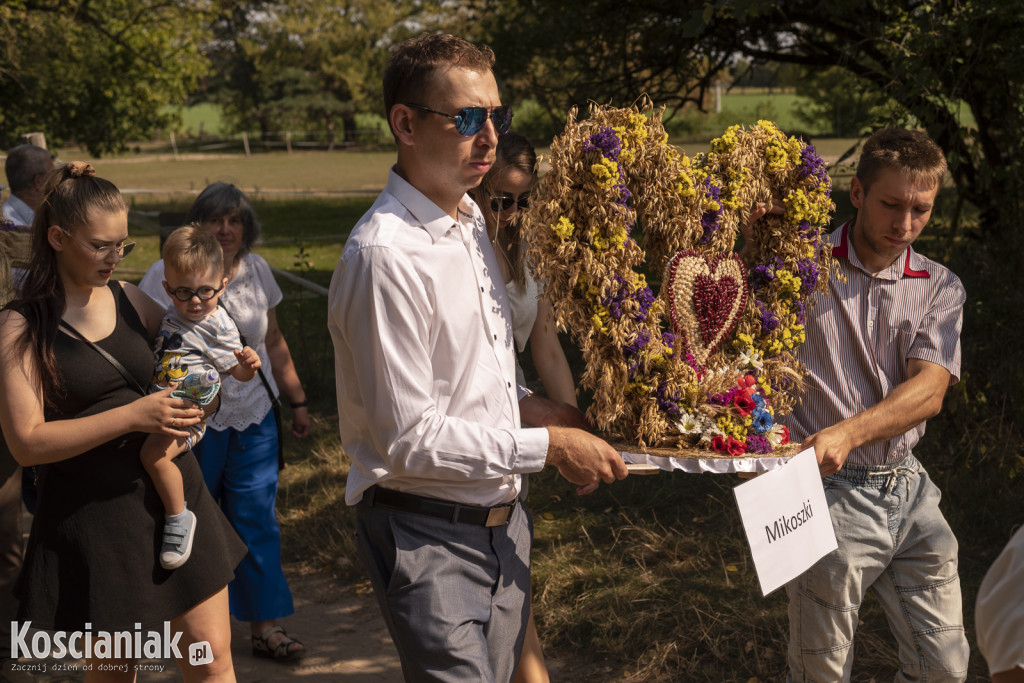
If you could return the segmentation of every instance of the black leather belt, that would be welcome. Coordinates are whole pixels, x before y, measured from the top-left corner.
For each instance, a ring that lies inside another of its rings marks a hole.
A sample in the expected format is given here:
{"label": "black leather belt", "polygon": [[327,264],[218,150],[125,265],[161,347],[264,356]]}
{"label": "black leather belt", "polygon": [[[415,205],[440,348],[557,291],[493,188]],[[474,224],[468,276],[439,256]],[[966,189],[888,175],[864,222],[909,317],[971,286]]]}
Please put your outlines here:
{"label": "black leather belt", "polygon": [[373,485],[363,496],[369,498],[369,504],[374,507],[380,507],[418,514],[448,520],[452,522],[491,527],[507,524],[511,517],[516,505],[515,501],[509,504],[489,508],[451,502],[398,491]]}

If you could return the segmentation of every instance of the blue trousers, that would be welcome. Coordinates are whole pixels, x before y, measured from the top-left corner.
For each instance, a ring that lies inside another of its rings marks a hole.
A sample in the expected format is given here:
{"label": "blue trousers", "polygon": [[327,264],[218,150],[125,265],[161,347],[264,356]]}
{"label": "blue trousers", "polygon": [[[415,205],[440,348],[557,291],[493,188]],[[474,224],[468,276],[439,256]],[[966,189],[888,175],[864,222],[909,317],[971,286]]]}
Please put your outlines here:
{"label": "blue trousers", "polygon": [[277,430],[273,414],[269,412],[263,422],[239,431],[234,429],[220,430],[208,428],[205,436],[194,449],[210,493],[219,504],[228,520],[250,551],[235,570],[234,580],[229,584],[230,613],[242,621],[257,621],[272,620],[292,614],[294,610],[291,593],[282,570],[280,531],[275,512],[278,481]]}

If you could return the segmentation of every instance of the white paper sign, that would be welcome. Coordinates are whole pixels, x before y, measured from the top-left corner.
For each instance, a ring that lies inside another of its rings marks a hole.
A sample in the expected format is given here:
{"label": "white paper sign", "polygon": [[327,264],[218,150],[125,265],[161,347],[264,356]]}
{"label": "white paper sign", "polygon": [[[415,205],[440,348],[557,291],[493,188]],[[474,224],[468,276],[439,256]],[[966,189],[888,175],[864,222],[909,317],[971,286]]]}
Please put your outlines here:
{"label": "white paper sign", "polygon": [[837,544],[814,451],[812,447],[795,456],[781,468],[768,472],[734,488],[734,492],[762,591],[765,596],[803,573],[822,557],[837,548]]}

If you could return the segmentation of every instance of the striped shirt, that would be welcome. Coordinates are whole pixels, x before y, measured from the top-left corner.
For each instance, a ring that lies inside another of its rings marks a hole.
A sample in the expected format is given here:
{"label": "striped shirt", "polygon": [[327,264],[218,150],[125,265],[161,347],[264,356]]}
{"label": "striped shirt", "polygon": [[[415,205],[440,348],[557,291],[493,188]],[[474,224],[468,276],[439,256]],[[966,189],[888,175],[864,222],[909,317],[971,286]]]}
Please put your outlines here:
{"label": "striped shirt", "polygon": [[[839,267],[829,280],[829,295],[816,294],[815,306],[806,323],[806,341],[799,349],[796,356],[807,368],[804,396],[792,414],[781,419],[799,441],[881,402],[895,387],[908,379],[908,359],[915,358],[938,364],[951,372],[951,384],[958,381],[960,366],[960,334],[965,291],[958,278],[946,268],[913,251],[911,247],[887,269],[873,275],[863,267],[849,241],[850,221],[828,235]],[[924,422],[898,437],[852,450],[846,462],[857,465],[885,465],[896,463],[910,453],[926,431]]]}

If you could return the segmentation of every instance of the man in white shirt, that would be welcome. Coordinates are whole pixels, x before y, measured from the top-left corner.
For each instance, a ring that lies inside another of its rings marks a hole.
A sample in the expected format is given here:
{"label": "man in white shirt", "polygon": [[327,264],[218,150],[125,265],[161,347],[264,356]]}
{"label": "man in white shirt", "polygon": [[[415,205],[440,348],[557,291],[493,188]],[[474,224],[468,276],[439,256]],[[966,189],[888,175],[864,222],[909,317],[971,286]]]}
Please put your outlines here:
{"label": "man in white shirt", "polygon": [[6,219],[18,225],[32,226],[34,215],[43,200],[43,188],[46,176],[54,167],[50,154],[43,148],[29,144],[23,144],[10,149],[5,162],[5,171],[11,194],[3,206],[3,214]]}
{"label": "man in white shirt", "polygon": [[[521,475],[552,464],[584,494],[628,474],[620,455],[606,443],[582,430],[558,427],[560,407],[521,391],[515,380],[514,345],[506,293],[481,213],[465,192],[476,186],[493,163],[498,135],[506,130],[512,113],[501,104],[492,71],[493,52],[452,36],[429,34],[395,47],[384,80],[384,103],[399,152],[386,188],[350,235],[331,282],[329,328],[334,340],[341,439],[351,463],[345,499],[357,507],[356,541],[402,661],[407,681],[510,681],[519,657],[528,607],[530,533],[517,502]],[[521,412],[526,423],[552,426],[520,429]]]}

